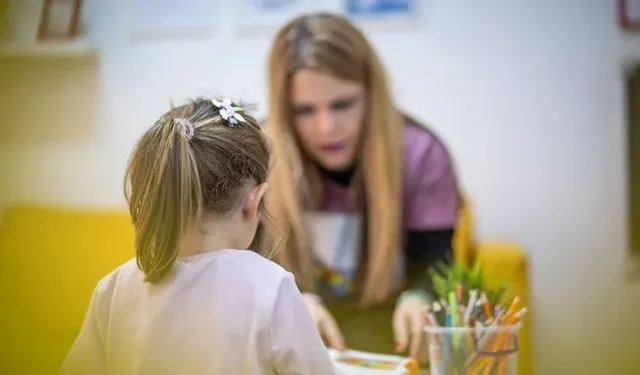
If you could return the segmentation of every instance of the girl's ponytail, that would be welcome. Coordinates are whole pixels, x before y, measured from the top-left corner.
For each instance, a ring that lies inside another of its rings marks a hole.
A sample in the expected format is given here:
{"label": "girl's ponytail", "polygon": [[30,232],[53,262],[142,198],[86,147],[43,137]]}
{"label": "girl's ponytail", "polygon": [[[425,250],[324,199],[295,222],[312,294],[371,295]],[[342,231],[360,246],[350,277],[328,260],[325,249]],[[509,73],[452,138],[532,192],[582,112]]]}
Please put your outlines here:
{"label": "girl's ponytail", "polygon": [[202,216],[203,200],[199,173],[190,141],[193,137],[194,128],[190,125],[189,120],[165,116],[142,137],[133,152],[125,178],[125,195],[129,204],[133,224],[135,228],[135,247],[138,266],[146,276],[145,280],[154,283],[162,281],[172,270],[178,255],[181,239],[195,226]]}

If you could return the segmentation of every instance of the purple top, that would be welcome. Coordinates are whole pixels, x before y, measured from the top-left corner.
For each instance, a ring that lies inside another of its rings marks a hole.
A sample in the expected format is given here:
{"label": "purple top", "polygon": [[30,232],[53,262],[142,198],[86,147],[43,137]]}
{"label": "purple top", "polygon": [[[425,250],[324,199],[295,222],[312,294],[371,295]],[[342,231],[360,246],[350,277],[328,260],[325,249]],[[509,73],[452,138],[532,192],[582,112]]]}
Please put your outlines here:
{"label": "purple top", "polygon": [[[434,230],[454,228],[460,203],[460,197],[453,165],[446,148],[439,139],[428,130],[418,125],[409,123],[405,125],[403,156],[403,229],[408,230]],[[348,188],[330,180],[325,180],[324,200],[321,211],[325,212],[340,213],[348,213],[349,201]]]}

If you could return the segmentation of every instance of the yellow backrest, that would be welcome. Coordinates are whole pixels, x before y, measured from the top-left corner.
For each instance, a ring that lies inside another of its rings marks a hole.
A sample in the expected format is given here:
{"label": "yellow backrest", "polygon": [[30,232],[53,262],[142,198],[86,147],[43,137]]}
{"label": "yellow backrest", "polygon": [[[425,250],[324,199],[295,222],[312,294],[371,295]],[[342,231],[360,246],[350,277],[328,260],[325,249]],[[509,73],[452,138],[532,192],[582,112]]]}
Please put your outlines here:
{"label": "yellow backrest", "polygon": [[127,212],[89,212],[64,209],[24,206],[7,209],[4,213],[0,243],[0,334],[2,338],[0,357],[0,374],[31,373],[45,374],[54,373],[76,335],[87,308],[91,293],[97,281],[120,264],[133,257],[133,232]]}
{"label": "yellow backrest", "polygon": [[454,260],[460,264],[471,265],[475,258],[474,233],[474,223],[472,210],[467,199],[463,198],[458,215],[458,220],[452,241],[452,248],[454,256]]}

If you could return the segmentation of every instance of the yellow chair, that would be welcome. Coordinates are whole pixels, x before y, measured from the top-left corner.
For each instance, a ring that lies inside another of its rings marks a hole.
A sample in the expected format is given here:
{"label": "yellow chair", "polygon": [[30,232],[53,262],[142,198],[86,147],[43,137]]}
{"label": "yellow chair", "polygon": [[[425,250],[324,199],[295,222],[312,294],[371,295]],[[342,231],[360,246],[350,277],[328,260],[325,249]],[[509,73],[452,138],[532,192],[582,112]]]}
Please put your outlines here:
{"label": "yellow chair", "polygon": [[518,375],[528,375],[532,374],[530,339],[530,319],[531,307],[529,303],[527,276],[527,263],[526,254],[520,245],[507,241],[476,241],[476,237],[473,231],[474,226],[473,213],[469,203],[466,199],[459,212],[459,220],[452,243],[456,262],[467,265],[473,264],[477,259],[483,267],[489,283],[495,286],[509,285],[509,294],[519,296],[521,305],[527,306],[527,313],[523,321],[523,328],[519,336]]}
{"label": "yellow chair", "polygon": [[98,280],[118,265],[133,257],[133,233],[128,215],[122,212],[86,211],[63,208],[25,206],[7,209],[4,213],[0,243],[0,374],[12,375],[33,374],[55,374],[60,364],[78,332],[92,292]]}
{"label": "yellow chair", "polygon": [[[38,374],[55,374],[77,333],[97,281],[120,264],[133,257],[133,232],[128,214],[123,211],[107,211],[35,206],[20,206],[6,209],[0,229],[0,374],[7,375]],[[473,240],[471,211],[466,204],[461,213],[460,223],[454,241],[454,250],[458,261],[470,262],[477,257],[484,264],[490,276],[497,282],[508,281],[527,304],[525,258],[521,248],[505,242],[495,243],[482,242],[476,245]],[[521,338],[520,375],[530,375],[528,325],[525,319],[525,330]]]}

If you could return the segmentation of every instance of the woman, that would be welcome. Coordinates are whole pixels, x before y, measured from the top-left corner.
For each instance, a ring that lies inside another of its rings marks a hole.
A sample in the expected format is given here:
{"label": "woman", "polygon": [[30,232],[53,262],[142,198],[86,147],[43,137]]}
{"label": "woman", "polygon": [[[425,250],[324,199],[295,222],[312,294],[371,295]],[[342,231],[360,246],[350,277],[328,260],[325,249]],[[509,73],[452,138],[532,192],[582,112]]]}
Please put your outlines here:
{"label": "woman", "polygon": [[429,298],[425,291],[425,269],[438,261],[451,261],[450,248],[460,200],[454,171],[445,146],[428,130],[401,112],[393,101],[382,64],[362,33],[342,17],[323,13],[295,18],[278,32],[270,52],[269,65],[269,118],[265,128],[274,141],[275,162],[270,179],[272,188],[267,203],[277,229],[287,231],[278,258],[280,264],[293,273],[320,330],[330,346],[338,348],[346,347],[340,328],[353,349],[383,352],[394,350],[417,355],[424,322],[424,310]]}

